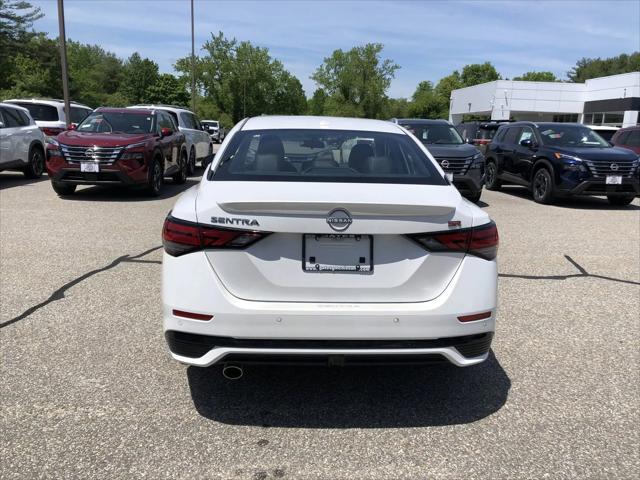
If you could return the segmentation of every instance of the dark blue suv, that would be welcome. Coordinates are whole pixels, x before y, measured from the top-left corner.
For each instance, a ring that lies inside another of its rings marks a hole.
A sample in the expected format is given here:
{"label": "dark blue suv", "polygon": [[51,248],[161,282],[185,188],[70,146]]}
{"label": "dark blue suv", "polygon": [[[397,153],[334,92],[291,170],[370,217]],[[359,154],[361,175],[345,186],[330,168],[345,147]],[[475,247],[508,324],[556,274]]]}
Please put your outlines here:
{"label": "dark blue suv", "polygon": [[581,124],[516,122],[501,126],[495,136],[486,155],[486,166],[485,187],[490,190],[498,190],[502,184],[516,184],[531,188],[534,200],[539,203],[551,203],[556,196],[584,195],[606,195],[612,205],[627,205],[640,194],[639,167],[640,161],[638,155],[629,150],[612,146],[589,128]]}

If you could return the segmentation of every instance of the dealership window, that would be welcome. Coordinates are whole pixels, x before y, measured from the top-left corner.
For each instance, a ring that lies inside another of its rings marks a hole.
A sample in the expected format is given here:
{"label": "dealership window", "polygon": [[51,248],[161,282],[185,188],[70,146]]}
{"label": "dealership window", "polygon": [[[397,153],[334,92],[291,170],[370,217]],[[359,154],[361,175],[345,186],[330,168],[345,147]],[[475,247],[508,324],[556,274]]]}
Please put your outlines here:
{"label": "dealership window", "polygon": [[578,121],[578,114],[557,114],[553,116],[553,122],[574,123]]}
{"label": "dealership window", "polygon": [[585,114],[584,119],[584,124],[598,125],[602,125],[621,126],[623,122],[624,114],[623,112],[600,112],[596,113]]}

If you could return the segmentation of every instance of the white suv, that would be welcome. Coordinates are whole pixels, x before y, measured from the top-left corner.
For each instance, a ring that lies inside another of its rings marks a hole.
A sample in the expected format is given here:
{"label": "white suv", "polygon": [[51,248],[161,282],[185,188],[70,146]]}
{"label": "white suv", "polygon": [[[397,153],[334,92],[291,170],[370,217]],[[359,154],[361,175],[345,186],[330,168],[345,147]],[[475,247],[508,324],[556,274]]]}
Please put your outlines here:
{"label": "white suv", "polygon": [[219,121],[215,120],[202,120],[201,123],[204,131],[208,133],[215,142],[220,143],[224,140],[225,134],[225,129],[220,125]]}
{"label": "white suv", "polygon": [[202,129],[199,121],[195,114],[189,110],[181,107],[168,105],[141,105],[131,106],[127,108],[151,108],[165,111],[171,115],[177,124],[179,129],[185,136],[187,151],[189,155],[187,174],[192,175],[195,171],[197,161],[202,161],[203,167],[205,162],[213,154],[213,146],[209,137]]}
{"label": "white suv", "polygon": [[71,102],[70,106],[71,112],[70,118],[68,120],[64,110],[64,101],[55,99],[11,99],[4,102],[11,103],[27,109],[37,125],[41,128],[45,135],[50,137],[54,137],[68,128],[68,125],[72,124],[77,125],[94,110],[89,107],[76,102]]}
{"label": "white suv", "polygon": [[0,103],[0,170],[21,170],[27,178],[38,178],[43,174],[45,167],[45,155],[44,151],[45,137],[43,133],[37,126],[27,110],[12,104]]}
{"label": "white suv", "polygon": [[430,362],[441,358],[463,367],[487,360],[496,322],[498,229],[485,212],[462,197],[421,142],[399,125],[384,121],[346,118],[261,116],[243,121],[234,127],[198,186],[183,193],[164,222],[162,293],[165,337],[173,358],[198,367],[222,362],[226,377],[239,378],[243,362],[291,362],[335,364]]}

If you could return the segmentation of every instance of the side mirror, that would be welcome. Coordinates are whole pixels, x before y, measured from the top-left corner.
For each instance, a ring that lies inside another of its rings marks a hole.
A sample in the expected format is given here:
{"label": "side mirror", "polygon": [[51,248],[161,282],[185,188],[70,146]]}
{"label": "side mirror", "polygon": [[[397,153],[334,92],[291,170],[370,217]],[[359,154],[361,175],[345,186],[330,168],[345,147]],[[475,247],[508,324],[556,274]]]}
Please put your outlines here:
{"label": "side mirror", "polygon": [[170,128],[165,127],[161,129],[161,137],[163,138],[169,136],[173,134],[173,130]]}
{"label": "side mirror", "polygon": [[534,145],[533,141],[530,139],[525,139],[520,142],[520,144],[521,146],[529,148],[532,148]]}
{"label": "side mirror", "polygon": [[475,139],[469,138],[467,138],[466,141],[466,143],[473,145],[475,145]]}

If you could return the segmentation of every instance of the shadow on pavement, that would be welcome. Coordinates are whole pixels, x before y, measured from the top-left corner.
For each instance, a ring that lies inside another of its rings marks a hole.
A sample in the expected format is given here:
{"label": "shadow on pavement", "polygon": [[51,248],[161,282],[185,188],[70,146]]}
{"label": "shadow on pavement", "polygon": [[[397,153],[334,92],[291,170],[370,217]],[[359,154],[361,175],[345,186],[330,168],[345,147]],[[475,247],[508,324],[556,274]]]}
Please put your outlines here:
{"label": "shadow on pavement", "polygon": [[[561,197],[555,199],[553,206],[564,208],[580,209],[607,210],[640,210],[640,206],[633,204],[625,206],[612,206],[605,197],[585,196],[575,196],[573,197]],[[503,186],[500,191],[505,194],[529,200],[534,202],[530,192],[526,187],[512,186]]]}
{"label": "shadow on pavement", "polygon": [[194,405],[199,414],[209,419],[226,424],[271,427],[332,428],[389,428],[452,425],[473,422],[493,414],[505,404],[511,384],[510,380],[492,352],[486,362],[473,367],[459,368],[445,363],[425,366],[353,367],[348,368],[247,366],[243,377],[235,382],[223,378],[220,366],[206,368],[188,367],[187,375]]}
{"label": "shadow on pavement", "polygon": [[31,179],[27,178],[20,172],[0,172],[0,190],[8,189],[13,187],[26,186],[44,181],[48,181],[49,179],[47,175],[45,174],[40,177],[35,179]]}
{"label": "shadow on pavement", "polygon": [[64,197],[65,200],[82,201],[128,202],[147,201],[151,201],[160,200],[176,196],[191,187],[199,183],[199,178],[190,178],[183,184],[179,185],[173,184],[171,180],[166,180],[159,196],[155,197],[148,195],[143,189],[118,186],[99,186],[79,187],[74,194]]}

